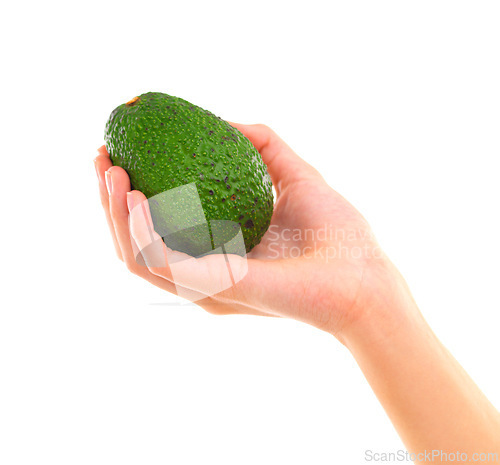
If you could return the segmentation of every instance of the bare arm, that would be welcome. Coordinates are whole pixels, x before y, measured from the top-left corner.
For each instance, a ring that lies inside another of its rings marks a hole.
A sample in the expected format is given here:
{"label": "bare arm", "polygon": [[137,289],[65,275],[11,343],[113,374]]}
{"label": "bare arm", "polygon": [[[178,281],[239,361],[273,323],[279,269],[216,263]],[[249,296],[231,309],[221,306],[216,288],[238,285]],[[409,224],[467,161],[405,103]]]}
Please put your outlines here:
{"label": "bare arm", "polygon": [[[227,261],[219,254],[189,260],[166,247],[161,238],[154,234],[145,196],[141,192],[132,191],[127,173],[122,168],[112,165],[105,147],[101,147],[96,163],[102,202],[118,254],[131,272],[167,291],[193,300],[204,309],[217,314],[239,313],[294,318],[333,334],[350,350],[410,452],[418,453],[435,450],[472,454],[484,452],[498,454],[488,463],[500,463],[500,415],[434,334],[420,313],[403,278],[380,249],[367,222],[358,211],[328,185],[317,171],[301,159],[270,129],[261,125],[236,125],[252,142],[262,155],[277,191],[277,196],[271,226],[260,244],[246,257],[227,255]],[[219,292],[219,284],[229,264],[235,284]],[[160,264],[156,266],[140,264],[136,259],[139,250],[145,262]]]}
{"label": "bare arm", "polygon": [[[488,459],[484,463],[500,463],[500,416],[498,412],[451,354],[438,339],[422,316],[406,288],[402,278],[391,264],[386,263],[388,280],[392,281],[395,290],[390,299],[373,297],[366,317],[350,327],[344,335],[344,342],[350,350],[409,451],[420,455],[423,463],[429,462],[429,454],[433,463],[446,463],[444,454],[458,452],[471,461],[481,457]],[[480,453],[487,455],[473,455]]]}

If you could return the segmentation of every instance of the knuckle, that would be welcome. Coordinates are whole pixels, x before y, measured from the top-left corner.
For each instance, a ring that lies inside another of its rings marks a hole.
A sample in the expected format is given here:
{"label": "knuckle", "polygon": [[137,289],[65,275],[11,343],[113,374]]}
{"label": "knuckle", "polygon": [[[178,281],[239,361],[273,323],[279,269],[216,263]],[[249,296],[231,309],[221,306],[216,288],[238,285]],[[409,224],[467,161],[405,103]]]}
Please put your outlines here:
{"label": "knuckle", "polygon": [[265,124],[260,123],[255,125],[261,130],[269,133],[273,133],[274,132],[270,127]]}
{"label": "knuckle", "polygon": [[138,264],[133,260],[128,259],[126,260],[125,261],[126,266],[128,270],[128,271],[135,275],[140,275],[140,268]]}

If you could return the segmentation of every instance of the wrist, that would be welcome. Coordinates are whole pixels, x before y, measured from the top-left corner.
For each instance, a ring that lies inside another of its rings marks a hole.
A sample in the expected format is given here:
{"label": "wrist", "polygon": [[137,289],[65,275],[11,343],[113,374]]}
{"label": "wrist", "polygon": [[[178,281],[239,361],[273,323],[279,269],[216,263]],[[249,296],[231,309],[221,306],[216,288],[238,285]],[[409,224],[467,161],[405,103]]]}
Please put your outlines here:
{"label": "wrist", "polygon": [[409,328],[421,328],[428,327],[418,308],[404,279],[395,266],[386,256],[370,263],[365,269],[359,295],[350,312],[350,318],[348,324],[344,325],[335,335],[351,352],[359,346],[369,348],[381,343],[388,343],[401,332]]}

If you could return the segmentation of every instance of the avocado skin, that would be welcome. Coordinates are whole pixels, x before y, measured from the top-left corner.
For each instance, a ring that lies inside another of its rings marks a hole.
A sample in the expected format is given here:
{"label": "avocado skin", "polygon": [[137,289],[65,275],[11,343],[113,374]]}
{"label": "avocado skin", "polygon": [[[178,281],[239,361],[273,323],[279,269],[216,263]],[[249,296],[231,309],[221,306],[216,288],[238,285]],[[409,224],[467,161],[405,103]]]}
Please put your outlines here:
{"label": "avocado skin", "polygon": [[[233,238],[241,226],[246,252],[258,244],[269,226],[273,210],[272,184],[265,165],[259,153],[243,134],[224,120],[207,111],[180,98],[157,92],[149,92],[119,106],[112,112],[106,125],[105,136],[106,146],[113,164],[124,168],[129,175],[132,188],[143,192],[148,199],[158,194],[194,182],[208,224],[197,225],[181,230],[172,224],[172,218],[179,219],[179,210],[186,219],[196,215],[192,203],[178,195],[173,198],[174,206],[149,202],[155,228],[170,248],[196,256],[214,252],[217,247]],[[213,233],[213,225],[209,220],[230,220],[226,223],[220,221],[217,233],[207,242],[207,228]],[[172,215],[168,208],[175,208],[176,214]]]}

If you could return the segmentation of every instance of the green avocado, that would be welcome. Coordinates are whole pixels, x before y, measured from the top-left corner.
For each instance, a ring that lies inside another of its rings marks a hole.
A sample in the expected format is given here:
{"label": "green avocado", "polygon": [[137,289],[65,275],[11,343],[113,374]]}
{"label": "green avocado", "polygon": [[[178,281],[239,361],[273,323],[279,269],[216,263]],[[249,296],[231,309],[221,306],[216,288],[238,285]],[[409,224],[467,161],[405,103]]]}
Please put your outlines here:
{"label": "green avocado", "polygon": [[273,210],[272,184],[265,165],[259,153],[244,135],[225,121],[210,112],[179,98],[162,93],[150,92],[141,95],[118,107],[112,112],[106,125],[105,142],[113,164],[124,168],[130,176],[132,188],[143,192],[148,200],[155,230],[170,248],[195,256],[201,256],[208,253],[237,253],[242,255],[258,244],[269,226]]}

